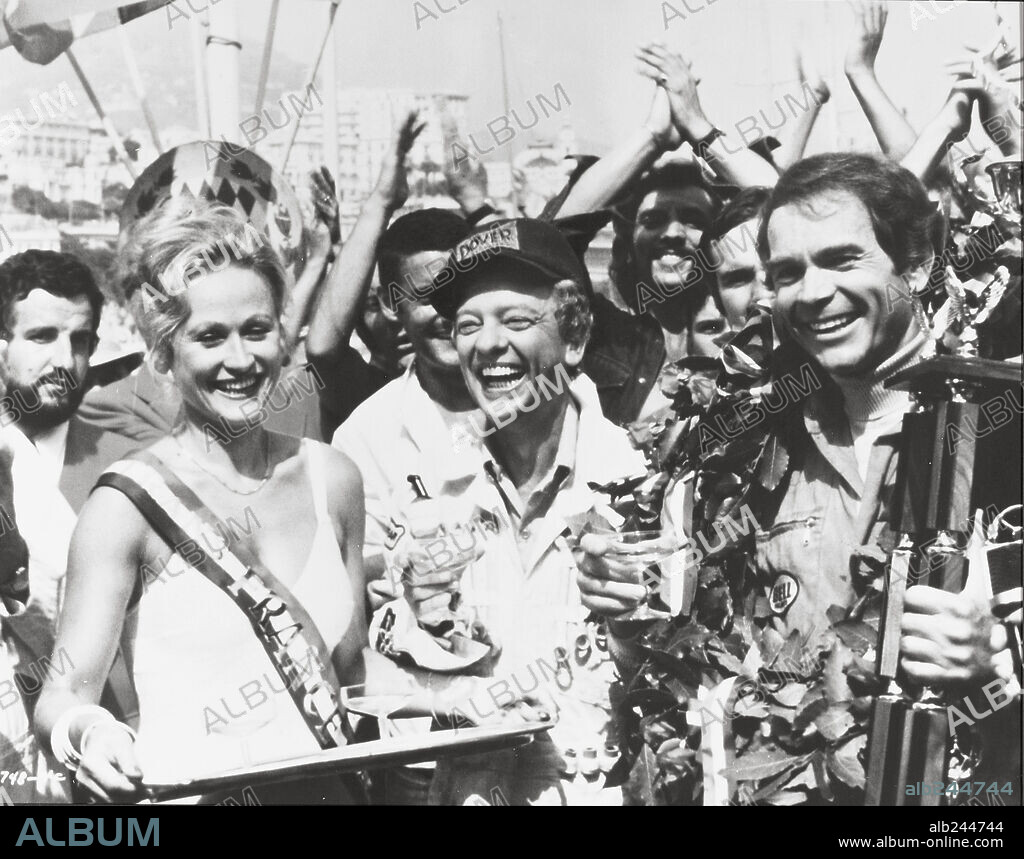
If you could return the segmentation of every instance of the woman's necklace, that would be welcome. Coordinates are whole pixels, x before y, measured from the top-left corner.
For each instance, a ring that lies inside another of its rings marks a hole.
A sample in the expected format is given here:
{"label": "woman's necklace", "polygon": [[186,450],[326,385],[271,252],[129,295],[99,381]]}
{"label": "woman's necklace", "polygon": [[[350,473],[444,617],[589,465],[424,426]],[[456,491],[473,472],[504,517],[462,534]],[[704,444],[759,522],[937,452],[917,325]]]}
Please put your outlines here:
{"label": "woman's necklace", "polygon": [[254,488],[246,490],[236,489],[229,485],[217,475],[206,467],[194,456],[188,450],[181,442],[177,436],[172,436],[184,454],[200,469],[228,491],[236,495],[247,496],[255,494],[263,488],[269,480],[272,471],[269,453],[269,435],[264,432],[264,459],[266,464],[264,476]]}

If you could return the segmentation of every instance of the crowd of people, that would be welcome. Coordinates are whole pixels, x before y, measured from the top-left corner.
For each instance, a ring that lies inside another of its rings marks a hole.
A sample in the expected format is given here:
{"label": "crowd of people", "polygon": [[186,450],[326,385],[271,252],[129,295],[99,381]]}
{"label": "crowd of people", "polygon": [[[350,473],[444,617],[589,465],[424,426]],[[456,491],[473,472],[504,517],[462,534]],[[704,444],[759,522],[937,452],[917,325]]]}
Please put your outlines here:
{"label": "crowd of people", "polygon": [[[846,72],[882,152],[803,154],[829,86],[801,62],[802,76],[822,102],[800,117],[788,141],[739,142],[711,122],[686,57],[660,42],[642,46],[636,56],[654,91],[648,120],[599,159],[585,158],[539,218],[500,216],[471,164],[450,177],[458,209],[425,209],[394,217],[407,199],[405,158],[422,126],[413,112],[398,126],[376,186],[343,244],[335,231],[338,203],[326,172],[312,179],[317,212],[300,281],[293,286],[269,242],[237,243],[245,218],[217,202],[174,197],[134,224],[119,251],[123,295],[147,347],[146,361],[119,380],[89,386],[102,297],[88,268],[67,254],[28,250],[0,264],[0,366],[5,387],[0,442],[0,764],[14,802],[144,801],[147,783],[169,784],[358,742],[339,690],[357,684],[430,716],[436,725],[546,723],[552,727],[524,746],[371,772],[368,780],[326,776],[257,788],[261,803],[626,804],[639,801],[623,762],[632,746],[616,696],[644,662],[651,590],[613,546],[624,522],[601,488],[638,482],[659,466],[639,442],[675,415],[679,374],[694,372],[712,397],[722,349],[770,317],[777,342],[796,352],[821,381],[785,426],[788,459],[754,513],[758,523],[733,590],[768,604],[759,623],[813,651],[831,607],[851,608],[870,586],[852,571],[857,548],[878,543],[889,524],[899,460],[899,427],[913,400],[884,381],[935,352],[953,332],[928,316],[950,296],[977,307],[998,278],[1002,297],[979,322],[980,357],[1020,364],[1020,188],[993,188],[986,167],[1021,158],[1018,60],[1005,43],[960,65],[942,112],[918,135],[888,97],[872,71],[886,21],[882,3],[857,3]],[[1019,613],[995,622],[987,597],[918,585],[907,590],[900,645],[904,681],[965,697],[1001,677],[1007,695],[1019,697]],[[685,476],[670,475],[658,539],[692,537]],[[595,234],[613,224],[612,294],[594,291],[583,257]],[[956,145],[968,134],[992,137],[980,158],[964,157]],[[803,784],[805,802],[849,800],[812,781]],[[978,722],[1007,756],[1005,719]],[[671,621],[682,631],[701,608]],[[611,530],[592,527],[597,510]]]}

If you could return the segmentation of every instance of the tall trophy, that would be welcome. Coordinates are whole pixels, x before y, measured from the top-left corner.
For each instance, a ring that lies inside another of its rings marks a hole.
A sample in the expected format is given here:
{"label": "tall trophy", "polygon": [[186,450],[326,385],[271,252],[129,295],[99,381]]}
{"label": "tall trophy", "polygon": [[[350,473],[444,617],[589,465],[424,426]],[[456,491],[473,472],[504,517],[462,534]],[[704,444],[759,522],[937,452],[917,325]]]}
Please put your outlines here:
{"label": "tall trophy", "polygon": [[[974,510],[1011,507],[1020,501],[1020,464],[1013,451],[1021,438],[1021,365],[979,358],[976,327],[984,322],[1005,290],[1009,272],[1002,267],[973,301],[965,300],[964,287],[948,269],[950,302],[935,317],[960,326],[959,345],[953,354],[933,356],[885,381],[888,388],[910,391],[915,404],[903,421],[891,525],[899,537],[886,571],[875,673],[889,687],[874,702],[869,740],[864,804],[871,806],[939,806],[947,801],[943,790],[927,793],[918,786],[947,785],[953,745],[947,704],[936,690],[912,687],[898,669],[905,590],[909,584],[922,584],[952,592],[962,591],[967,577],[966,549]],[[993,177],[998,203],[1007,218],[1015,209],[1019,233],[1020,203],[1020,167],[1017,163],[1015,178],[1008,165],[991,165],[1000,168]],[[1019,633],[1011,639],[1011,648],[1019,642]]]}
{"label": "tall trophy", "polygon": [[[951,269],[947,269],[949,299],[931,321],[921,319],[935,342],[949,328],[961,328],[954,354],[934,355],[889,379],[886,386],[910,392],[915,405],[903,420],[891,527],[899,536],[886,571],[875,671],[888,688],[874,703],[868,748],[865,804],[871,806],[938,806],[946,803],[946,791],[927,792],[914,786],[947,784],[953,746],[947,704],[934,689],[906,689],[898,667],[905,589],[910,584],[922,584],[952,592],[962,591],[967,575],[966,549],[972,512],[979,509],[1008,509],[1019,502],[1021,492],[1019,459],[1013,458],[1013,446],[1021,442],[1021,364],[982,359],[978,354],[978,328],[990,316],[1007,287],[1009,272],[1003,266],[972,298]],[[1003,160],[987,167],[995,197],[986,208],[1011,237],[1021,236],[1021,164]],[[1006,576],[1007,563],[990,568],[995,616],[1008,614],[1006,595],[1019,593],[1021,569]],[[1020,629],[1008,629],[1011,652],[1020,646]],[[1020,670],[1020,653],[1014,653],[1014,669]]]}

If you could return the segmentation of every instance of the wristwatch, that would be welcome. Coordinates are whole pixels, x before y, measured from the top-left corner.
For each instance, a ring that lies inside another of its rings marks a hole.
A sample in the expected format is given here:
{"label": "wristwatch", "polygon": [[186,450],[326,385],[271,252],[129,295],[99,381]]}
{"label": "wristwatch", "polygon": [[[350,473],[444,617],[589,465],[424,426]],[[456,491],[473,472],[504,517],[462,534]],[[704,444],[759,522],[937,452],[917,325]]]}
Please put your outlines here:
{"label": "wristwatch", "polygon": [[696,156],[707,161],[707,149],[716,139],[724,135],[723,131],[716,127],[712,127],[712,130],[698,140],[694,141],[691,145]]}

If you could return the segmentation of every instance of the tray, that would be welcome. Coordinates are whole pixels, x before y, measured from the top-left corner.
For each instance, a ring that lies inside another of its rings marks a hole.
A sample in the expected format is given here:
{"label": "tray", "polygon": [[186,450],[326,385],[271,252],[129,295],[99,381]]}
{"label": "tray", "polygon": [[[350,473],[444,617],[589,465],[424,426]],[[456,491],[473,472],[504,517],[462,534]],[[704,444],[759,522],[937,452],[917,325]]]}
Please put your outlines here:
{"label": "tray", "polygon": [[179,783],[142,782],[149,800],[158,801],[194,796],[247,786],[294,781],[317,776],[396,766],[503,748],[514,748],[531,742],[535,736],[553,727],[553,722],[533,722],[504,726],[469,727],[402,736],[351,745],[298,758],[271,762],[248,768],[205,775]]}

